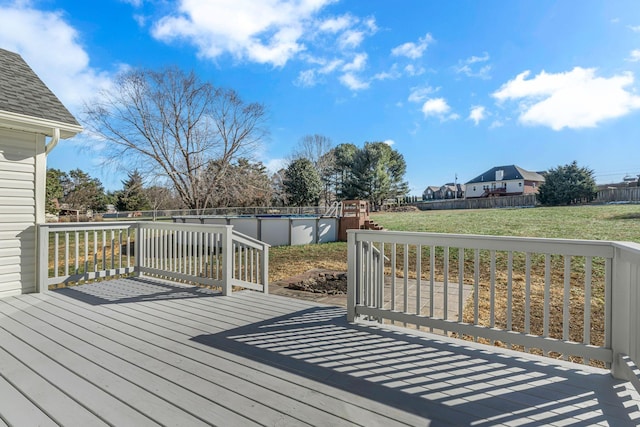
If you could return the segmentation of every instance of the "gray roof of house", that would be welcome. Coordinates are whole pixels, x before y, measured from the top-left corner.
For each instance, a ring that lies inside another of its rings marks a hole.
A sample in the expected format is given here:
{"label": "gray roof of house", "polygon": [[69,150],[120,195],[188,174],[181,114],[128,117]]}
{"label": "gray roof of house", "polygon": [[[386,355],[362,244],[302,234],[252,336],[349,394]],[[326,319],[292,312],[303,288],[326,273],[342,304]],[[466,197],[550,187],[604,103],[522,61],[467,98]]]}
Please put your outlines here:
{"label": "gray roof of house", "polygon": [[523,179],[529,181],[536,181],[541,182],[545,180],[541,174],[525,170],[515,165],[508,165],[506,166],[497,166],[487,171],[466,183],[467,184],[496,181],[496,171],[503,170],[503,181]]}
{"label": "gray roof of house", "polygon": [[17,54],[0,48],[0,110],[13,113],[49,120],[66,124],[79,125],[75,118],[21,57]]}

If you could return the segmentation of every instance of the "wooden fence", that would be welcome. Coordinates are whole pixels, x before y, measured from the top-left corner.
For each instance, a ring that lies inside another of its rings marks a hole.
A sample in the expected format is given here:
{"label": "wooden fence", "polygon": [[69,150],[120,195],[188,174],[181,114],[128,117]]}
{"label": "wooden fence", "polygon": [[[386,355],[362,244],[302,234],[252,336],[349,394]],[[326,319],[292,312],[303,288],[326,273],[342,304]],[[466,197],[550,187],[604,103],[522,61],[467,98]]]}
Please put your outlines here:
{"label": "wooden fence", "polygon": [[596,202],[600,203],[623,202],[640,202],[640,187],[628,187],[626,188],[622,188],[606,189],[598,191]]}
{"label": "wooden fence", "polygon": [[536,197],[534,193],[528,195],[495,197],[464,199],[450,199],[415,203],[420,210],[440,210],[463,209],[478,209],[497,208],[520,207],[532,207],[536,205]]}
{"label": "wooden fence", "polygon": [[[536,194],[529,194],[527,195],[463,199],[454,199],[427,201],[413,203],[421,210],[437,210],[470,209],[506,208],[515,207],[533,207],[537,205]],[[630,202],[635,203],[640,202],[640,187],[628,187],[626,188],[618,188],[599,190],[596,198],[593,203],[599,204],[621,202]]]}

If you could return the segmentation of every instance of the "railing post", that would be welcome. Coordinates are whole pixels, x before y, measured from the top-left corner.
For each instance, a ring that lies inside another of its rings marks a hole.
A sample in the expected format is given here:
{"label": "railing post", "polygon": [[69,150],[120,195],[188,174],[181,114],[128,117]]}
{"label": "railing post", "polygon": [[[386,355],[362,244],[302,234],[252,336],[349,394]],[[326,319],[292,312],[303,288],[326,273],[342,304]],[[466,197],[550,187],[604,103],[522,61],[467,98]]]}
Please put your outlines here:
{"label": "railing post", "polygon": [[222,256],[223,256],[222,263],[222,277],[223,281],[222,292],[224,296],[232,294],[233,263],[233,258],[235,255],[233,252],[233,243],[232,226],[225,226],[222,236],[222,243],[223,247]]}
{"label": "railing post", "polygon": [[358,264],[359,260],[356,259],[356,230],[347,230],[347,265],[348,269],[347,276],[347,318],[348,322],[354,322],[356,314],[356,296],[357,278]]}
{"label": "railing post", "polygon": [[36,225],[37,229],[38,242],[37,263],[37,290],[35,291],[42,293],[48,291],[47,281],[48,277],[49,251],[49,226],[45,224]]}
{"label": "railing post", "polygon": [[625,250],[615,246],[612,264],[611,284],[612,288],[611,313],[611,347],[613,355],[613,360],[611,366],[611,375],[618,379],[628,379],[627,368],[621,358],[628,354],[635,361],[637,357],[636,350],[637,344],[637,327],[635,319],[638,308],[636,305],[639,299],[638,291],[638,265],[630,262],[625,256]]}
{"label": "railing post", "polygon": [[269,245],[264,244],[262,249],[263,253],[261,267],[262,277],[263,289],[263,293],[268,294],[269,290]]}
{"label": "railing post", "polygon": [[143,239],[144,239],[142,227],[140,222],[135,222],[135,241],[134,245],[135,267],[135,276],[140,277],[144,275],[144,274],[141,270],[142,265],[143,267],[144,251],[144,244]]}

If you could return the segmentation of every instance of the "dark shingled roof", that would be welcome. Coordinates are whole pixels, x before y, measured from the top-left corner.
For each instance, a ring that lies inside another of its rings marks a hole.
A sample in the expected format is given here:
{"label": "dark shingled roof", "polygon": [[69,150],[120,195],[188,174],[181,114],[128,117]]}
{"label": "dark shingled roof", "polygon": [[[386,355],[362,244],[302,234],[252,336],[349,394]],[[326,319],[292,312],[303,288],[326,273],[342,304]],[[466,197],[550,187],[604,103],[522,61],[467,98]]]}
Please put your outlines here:
{"label": "dark shingled roof", "polygon": [[20,55],[0,48],[0,110],[72,125],[79,125],[76,119],[27,64]]}
{"label": "dark shingled roof", "polygon": [[495,167],[487,171],[466,183],[467,184],[496,181],[496,171],[503,170],[503,181],[522,179],[529,181],[536,181],[541,182],[545,180],[543,176],[538,173],[527,171],[515,165],[508,165],[506,166],[501,166]]}

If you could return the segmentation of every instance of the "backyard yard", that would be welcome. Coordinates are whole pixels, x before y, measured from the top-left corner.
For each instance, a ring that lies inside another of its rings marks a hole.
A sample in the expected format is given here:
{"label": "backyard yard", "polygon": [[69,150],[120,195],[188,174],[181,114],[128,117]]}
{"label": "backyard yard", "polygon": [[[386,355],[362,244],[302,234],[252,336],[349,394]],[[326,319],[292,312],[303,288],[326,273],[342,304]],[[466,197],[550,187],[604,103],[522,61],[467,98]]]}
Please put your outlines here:
{"label": "backyard yard", "polygon": [[[602,205],[547,208],[474,210],[401,212],[374,214],[373,219],[387,230],[400,231],[571,239],[628,241],[640,242],[640,205]],[[563,337],[563,297],[565,277],[564,258],[556,255],[547,260],[541,255],[532,255],[529,261],[531,268],[531,320],[525,321],[525,252],[513,252],[510,261],[507,252],[496,252],[493,261],[489,250],[479,252],[479,313],[475,314],[473,297],[466,301],[463,312],[464,322],[474,323],[474,316],[479,316],[480,324],[527,333],[526,322],[531,333],[543,335],[544,326],[545,274],[545,263],[550,262],[551,298],[549,336],[558,339]],[[586,267],[584,258],[578,257],[569,264],[571,286],[569,307],[571,311],[569,338],[579,343],[583,338],[583,308],[585,303],[585,276],[594,282],[587,295],[590,302],[590,344],[604,345],[605,291],[605,259],[593,258]],[[271,248],[270,257],[270,280],[279,280],[315,268],[346,271],[347,246],[344,242],[321,245]],[[421,247],[422,259],[429,259],[429,251],[436,251],[434,272],[421,268],[423,280],[434,273],[437,281],[444,281],[444,258],[448,259],[448,281],[457,283],[462,270],[464,284],[472,285],[474,281],[474,256],[471,250],[447,252],[447,256],[443,257],[443,247]],[[415,271],[416,247],[408,247],[409,271]],[[491,262],[496,264],[496,287],[491,286]],[[396,265],[401,266],[404,248],[399,246],[396,255]],[[512,265],[512,287],[508,287],[508,262]],[[385,274],[391,274],[390,263],[385,268]],[[385,256],[391,257],[389,249],[385,247]],[[464,261],[460,267],[459,256],[464,256]],[[417,273],[410,273],[414,280]]]}
{"label": "backyard yard", "polygon": [[[387,230],[423,232],[554,238],[627,241],[640,242],[640,205],[603,205],[599,206],[580,206],[518,209],[454,210],[385,213],[372,214],[373,219]],[[278,280],[301,273],[313,268],[321,268],[346,271],[347,249],[346,243],[338,242],[318,245],[274,247],[270,252],[270,281]]]}

